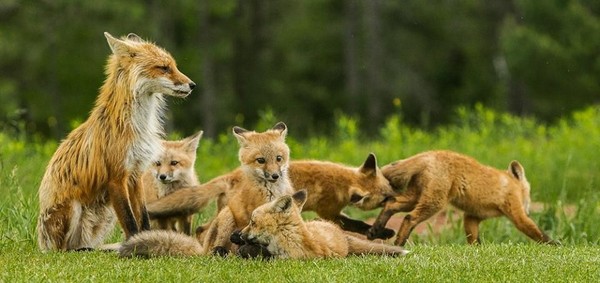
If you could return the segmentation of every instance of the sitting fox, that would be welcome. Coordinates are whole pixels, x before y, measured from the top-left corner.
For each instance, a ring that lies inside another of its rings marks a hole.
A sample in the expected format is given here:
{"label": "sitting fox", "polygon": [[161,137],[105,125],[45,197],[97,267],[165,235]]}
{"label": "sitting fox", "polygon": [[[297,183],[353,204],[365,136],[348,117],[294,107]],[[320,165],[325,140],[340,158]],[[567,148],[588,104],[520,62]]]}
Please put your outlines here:
{"label": "sitting fox", "polygon": [[233,127],[233,133],[240,145],[239,154],[242,173],[238,181],[234,185],[227,197],[228,199],[226,206],[219,211],[216,217],[211,223],[204,238],[203,245],[206,253],[212,252],[224,255],[234,248],[230,240],[231,234],[247,225],[251,214],[255,208],[280,196],[292,194],[293,190],[288,176],[289,156],[289,148],[285,142],[285,138],[287,134],[287,127],[283,122],[279,122],[272,129],[259,133],[238,127]]}
{"label": "sitting fox", "polygon": [[[302,206],[306,201],[307,195],[305,190],[301,190],[292,195],[285,195],[260,206],[253,211],[248,225],[241,231],[239,244],[243,247],[259,246],[263,249],[262,254],[267,258],[294,259],[303,259],[345,257],[349,255],[386,255],[395,256],[404,255],[409,252],[400,247],[377,243],[362,239],[345,232],[336,225],[330,222],[317,220],[304,222],[301,215]],[[148,231],[138,234],[124,243],[119,252],[122,257],[139,256],[149,257],[156,256],[186,256],[207,254],[201,245],[191,237],[169,231]]]}
{"label": "sitting fox", "polygon": [[[143,176],[143,182],[146,201],[148,205],[171,193],[186,187],[193,187],[199,185],[198,179],[195,170],[196,151],[203,132],[201,131],[194,135],[178,141],[162,141],[163,151],[153,164],[150,169],[145,172]],[[185,233],[191,235],[192,214],[175,217],[167,217],[151,219],[151,229],[168,229]]]}
{"label": "sitting fox", "polygon": [[241,239],[249,244],[265,247],[269,255],[275,258],[305,259],[343,257],[350,255],[406,255],[407,251],[399,247],[373,242],[359,238],[343,231],[335,224],[325,221],[317,220],[304,222],[301,215],[301,210],[307,199],[306,190],[299,190],[293,196],[287,195],[260,206],[254,210],[248,224],[241,232]]}
{"label": "sitting fox", "polygon": [[398,193],[396,197],[387,202],[367,235],[369,239],[379,238],[379,233],[391,216],[398,212],[409,212],[405,217],[397,234],[395,244],[403,247],[415,226],[431,217],[450,204],[464,211],[464,227],[469,244],[479,243],[479,223],[487,218],[505,215],[512,221],[519,230],[537,242],[548,243],[556,243],[541,231],[528,215],[530,200],[530,185],[526,178],[524,169],[518,161],[511,161],[507,172],[483,165],[472,158],[450,151],[429,151],[404,160],[398,161],[382,167],[382,172]]}
{"label": "sitting fox", "polygon": [[[349,218],[342,213],[342,209],[351,204],[363,210],[371,210],[383,206],[385,200],[393,195],[393,191],[388,181],[383,175],[378,167],[375,155],[371,153],[360,167],[352,167],[338,163],[309,160],[291,161],[289,167],[289,177],[294,188],[306,188],[308,192],[308,198],[304,207],[304,211],[315,211],[319,217],[337,224],[345,230],[365,234],[372,226],[362,221]],[[220,193],[219,202],[219,210],[227,204],[227,192],[244,178],[245,172],[240,168],[230,173],[215,178],[196,189],[183,189],[151,203],[147,207],[150,217],[163,217],[189,214],[199,212],[208,202],[208,195],[216,195]],[[394,236],[394,231],[386,228],[380,237],[387,238]],[[200,227],[197,231],[200,240],[204,231],[206,227]]]}

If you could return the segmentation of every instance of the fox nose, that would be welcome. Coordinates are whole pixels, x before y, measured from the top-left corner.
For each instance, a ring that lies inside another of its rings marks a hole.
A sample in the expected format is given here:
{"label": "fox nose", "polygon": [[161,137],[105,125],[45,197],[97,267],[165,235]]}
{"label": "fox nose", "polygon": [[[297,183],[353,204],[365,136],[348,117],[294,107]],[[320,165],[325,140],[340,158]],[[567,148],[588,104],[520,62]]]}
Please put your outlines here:
{"label": "fox nose", "polygon": [[276,179],[275,180],[279,178],[279,175],[277,174],[273,174],[271,175],[272,179]]}
{"label": "fox nose", "polygon": [[193,81],[189,83],[190,90],[191,88],[193,90],[195,87],[196,85]]}
{"label": "fox nose", "polygon": [[167,176],[165,174],[161,174],[160,176],[159,174],[159,178],[162,180],[166,180]]}

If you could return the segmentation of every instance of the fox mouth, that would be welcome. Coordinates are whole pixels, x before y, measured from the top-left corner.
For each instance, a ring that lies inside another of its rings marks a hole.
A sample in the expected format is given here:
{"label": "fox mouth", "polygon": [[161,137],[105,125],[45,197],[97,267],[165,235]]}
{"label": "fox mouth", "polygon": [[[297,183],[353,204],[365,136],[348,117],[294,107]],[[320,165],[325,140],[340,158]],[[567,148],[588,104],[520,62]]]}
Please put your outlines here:
{"label": "fox mouth", "polygon": [[191,89],[190,91],[174,90],[172,96],[184,98],[188,96],[191,92]]}

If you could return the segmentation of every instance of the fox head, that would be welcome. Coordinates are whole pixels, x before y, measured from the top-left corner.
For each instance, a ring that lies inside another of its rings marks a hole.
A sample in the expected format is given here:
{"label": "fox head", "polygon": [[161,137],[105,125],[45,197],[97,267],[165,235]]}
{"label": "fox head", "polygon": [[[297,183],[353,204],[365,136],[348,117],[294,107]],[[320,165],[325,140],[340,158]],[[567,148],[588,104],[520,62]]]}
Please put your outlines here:
{"label": "fox head", "polygon": [[239,159],[243,168],[253,176],[260,182],[266,183],[275,183],[283,177],[286,177],[289,163],[289,156],[290,152],[289,148],[285,142],[285,138],[287,134],[287,127],[283,122],[279,122],[271,129],[261,133],[258,133],[241,128],[237,126],[233,128],[233,133],[240,145],[239,154]]}
{"label": "fox head", "polygon": [[133,91],[135,95],[144,95],[161,94],[179,97],[185,97],[190,94],[195,85],[195,83],[177,69],[176,62],[168,52],[154,44],[145,41],[135,34],[131,33],[127,36],[121,39],[117,39],[105,31],[104,34],[111,49],[113,54],[109,60],[109,64],[106,71],[108,75],[124,76],[131,83],[130,87]]}
{"label": "fox head", "polygon": [[519,186],[522,188],[523,194],[522,193],[523,199],[523,205],[525,210],[527,214],[529,214],[530,202],[531,202],[530,197],[530,185],[526,178],[524,168],[518,161],[514,160],[509,164],[508,172],[510,176],[515,178],[518,182]]}
{"label": "fox head", "polygon": [[196,177],[194,170],[194,166],[196,158],[196,152],[199,140],[201,139],[203,132],[201,131],[180,141],[163,141],[163,151],[150,170],[156,181],[163,184],[167,184],[189,180]]}
{"label": "fox head", "polygon": [[370,153],[362,166],[357,169],[359,177],[358,182],[358,186],[351,188],[351,197],[350,202],[357,207],[364,210],[371,210],[384,205],[387,200],[393,197],[394,192],[389,182],[382,173],[378,166],[375,154]]}
{"label": "fox head", "polygon": [[302,208],[307,198],[307,190],[301,190],[291,195],[285,195],[258,207],[253,211],[249,223],[241,232],[241,237],[246,243],[264,246],[273,254],[279,254],[278,249],[278,237],[280,236],[288,240],[286,237],[288,233],[292,235],[299,235],[298,230],[303,226],[303,220],[301,214]]}

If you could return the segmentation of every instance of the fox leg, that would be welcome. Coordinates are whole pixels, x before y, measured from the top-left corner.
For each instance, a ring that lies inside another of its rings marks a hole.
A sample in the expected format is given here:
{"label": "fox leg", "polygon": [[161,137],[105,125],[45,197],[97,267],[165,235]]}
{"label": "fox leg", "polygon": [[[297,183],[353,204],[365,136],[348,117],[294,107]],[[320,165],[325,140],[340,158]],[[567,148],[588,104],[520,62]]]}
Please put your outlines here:
{"label": "fox leg", "polygon": [[110,181],[108,185],[109,195],[112,204],[120,224],[125,233],[126,239],[130,238],[132,236],[140,231],[138,223],[131,205],[129,195],[129,191],[127,188],[127,179],[123,180]]}
{"label": "fox leg", "polygon": [[406,212],[410,211],[414,208],[416,201],[415,197],[409,196],[400,195],[396,196],[394,200],[387,201],[377,218],[370,229],[366,233],[368,239],[371,240],[378,238],[387,239],[386,234],[389,229],[385,228],[387,223],[392,216],[399,212]]}
{"label": "fox leg", "polygon": [[475,244],[480,243],[479,234],[479,224],[483,219],[477,217],[466,213],[464,215],[464,229],[466,234],[467,240],[469,244]]}
{"label": "fox leg", "polygon": [[[531,218],[527,214],[522,206],[516,207],[510,207],[502,212],[514,223],[518,230],[537,242],[551,244],[559,244],[558,242],[553,240],[543,233]],[[519,203],[517,202],[510,202],[513,203]]]}
{"label": "fox leg", "polygon": [[[372,226],[362,221],[353,219],[343,214],[340,214],[331,221],[339,225],[342,229],[347,231],[359,233],[365,235],[369,232]],[[383,230],[378,234],[379,238],[386,239],[393,237],[395,233],[392,229],[383,228]],[[323,218],[326,219],[328,218]]]}
{"label": "fox leg", "polygon": [[142,178],[135,177],[135,175],[131,175],[129,179],[128,189],[129,193],[130,204],[136,221],[138,226],[142,230],[150,230],[150,223],[148,213],[146,209],[143,188],[142,183]]}
{"label": "fox leg", "polygon": [[236,223],[232,212],[227,206],[220,211],[215,219],[211,223],[204,236],[204,242],[203,246],[205,255],[211,253],[223,256],[228,253],[232,245],[230,239],[231,235],[236,229]]}
{"label": "fox leg", "polygon": [[71,223],[80,221],[78,219],[72,220],[74,217],[71,205],[70,203],[63,203],[61,204],[57,204],[41,212],[38,218],[37,228],[38,236],[38,245],[42,251],[55,250],[66,250],[70,248],[67,246],[68,238],[72,232]]}
{"label": "fox leg", "polygon": [[193,215],[188,215],[190,216],[184,216],[179,218],[178,221],[177,221],[180,227],[180,230],[187,235],[193,236],[192,235],[192,228],[191,224],[193,220]]}
{"label": "fox leg", "polygon": [[424,194],[420,197],[419,202],[416,206],[416,208],[406,215],[397,233],[397,237],[395,241],[396,245],[404,246],[410,234],[416,225],[428,219],[434,215],[447,205],[448,202],[445,194],[431,190],[431,194]]}

